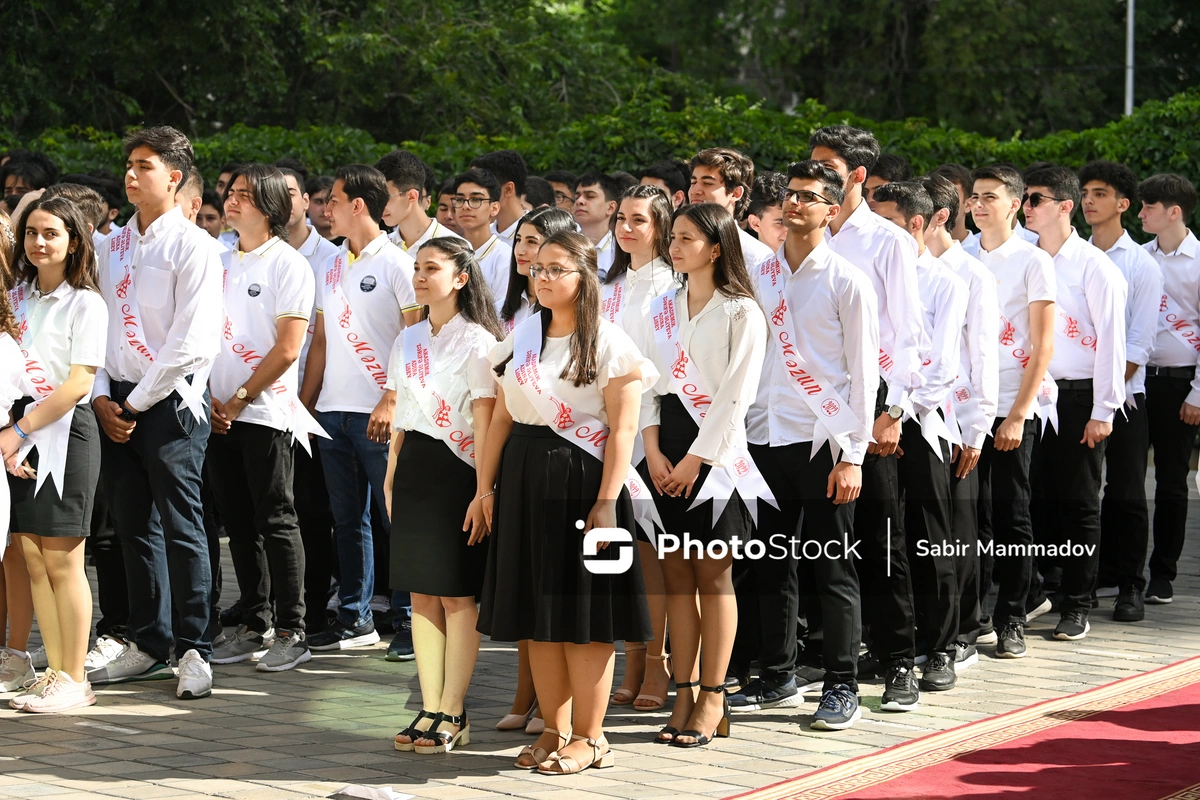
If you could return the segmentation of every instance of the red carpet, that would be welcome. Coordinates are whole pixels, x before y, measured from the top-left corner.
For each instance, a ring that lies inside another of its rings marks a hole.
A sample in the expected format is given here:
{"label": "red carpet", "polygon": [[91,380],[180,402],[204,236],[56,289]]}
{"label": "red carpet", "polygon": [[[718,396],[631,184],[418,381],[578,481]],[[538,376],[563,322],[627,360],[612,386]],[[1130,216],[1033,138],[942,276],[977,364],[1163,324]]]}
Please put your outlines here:
{"label": "red carpet", "polygon": [[918,739],[737,796],[745,800],[941,800],[948,797],[993,800],[1027,797],[1043,800],[1103,798],[1107,800],[1200,800],[1200,661],[1199,657],[1074,695],[1045,702]]}

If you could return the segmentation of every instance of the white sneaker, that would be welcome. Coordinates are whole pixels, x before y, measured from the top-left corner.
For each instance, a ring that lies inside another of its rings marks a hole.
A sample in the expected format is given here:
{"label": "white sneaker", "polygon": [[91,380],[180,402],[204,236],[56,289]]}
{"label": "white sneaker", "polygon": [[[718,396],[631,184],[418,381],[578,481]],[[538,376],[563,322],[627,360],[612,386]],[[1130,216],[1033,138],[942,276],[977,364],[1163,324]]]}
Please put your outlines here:
{"label": "white sneaker", "polygon": [[201,657],[196,650],[190,649],[179,659],[177,697],[184,699],[199,699],[211,695],[212,685],[212,672],[210,664]]}
{"label": "white sneaker", "polygon": [[9,707],[19,710],[23,709],[26,703],[35,698],[41,696],[55,679],[56,675],[54,670],[48,668],[43,673],[41,677],[26,684],[22,691],[9,701]]}
{"label": "white sneaker", "polygon": [[32,665],[30,654],[7,647],[0,647],[0,692],[12,692],[20,690],[29,683],[37,680],[37,676]]}
{"label": "white sneaker", "polygon": [[169,666],[163,662],[156,661],[152,656],[140,651],[135,642],[127,642],[117,656],[106,664],[87,673],[86,678],[91,684],[102,684],[132,681],[169,679],[172,675]]}
{"label": "white sneaker", "polygon": [[85,659],[85,670],[89,672],[104,667],[124,653],[126,646],[125,642],[117,638],[106,635],[98,638],[93,648],[89,651]]}
{"label": "white sneaker", "polygon": [[93,705],[97,702],[90,684],[87,680],[77,683],[64,673],[55,673],[53,680],[48,683],[44,691],[38,696],[31,696],[24,704],[22,711],[33,713],[59,713]]}
{"label": "white sneaker", "polygon": [[35,670],[45,670],[48,666],[48,661],[44,644],[36,649],[28,652]]}

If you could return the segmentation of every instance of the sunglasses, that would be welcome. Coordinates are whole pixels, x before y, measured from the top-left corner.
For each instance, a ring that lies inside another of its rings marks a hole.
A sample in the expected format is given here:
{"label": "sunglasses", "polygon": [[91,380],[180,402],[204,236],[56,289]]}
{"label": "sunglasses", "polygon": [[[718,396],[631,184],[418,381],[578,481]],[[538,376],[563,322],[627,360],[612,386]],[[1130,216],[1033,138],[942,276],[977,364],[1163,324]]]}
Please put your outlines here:
{"label": "sunglasses", "polygon": [[1036,208],[1044,201],[1064,202],[1068,199],[1044,195],[1039,192],[1026,193],[1022,198],[1022,204],[1028,203],[1031,208]]}

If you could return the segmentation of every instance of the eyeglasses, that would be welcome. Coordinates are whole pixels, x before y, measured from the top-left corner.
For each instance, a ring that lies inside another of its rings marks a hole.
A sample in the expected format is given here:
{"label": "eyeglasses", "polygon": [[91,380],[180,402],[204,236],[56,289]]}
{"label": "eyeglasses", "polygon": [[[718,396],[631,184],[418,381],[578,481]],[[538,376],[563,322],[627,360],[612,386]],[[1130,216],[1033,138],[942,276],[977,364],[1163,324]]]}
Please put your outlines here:
{"label": "eyeglasses", "polygon": [[1039,192],[1026,193],[1022,198],[1022,204],[1028,203],[1031,208],[1036,208],[1044,201],[1065,202],[1068,198],[1062,198],[1044,195]]}
{"label": "eyeglasses", "polygon": [[570,269],[557,265],[553,265],[546,267],[539,265],[531,265],[529,272],[530,276],[535,280],[544,274],[549,281],[557,281],[566,274],[581,272],[577,269]]}
{"label": "eyeglasses", "polygon": [[818,202],[830,205],[834,204],[832,201],[814,192],[806,190],[794,190],[786,189],[781,192],[780,197],[782,202],[790,201],[798,205],[806,205]]}
{"label": "eyeglasses", "polygon": [[574,195],[570,195],[562,192],[556,192],[554,193],[556,204],[561,204],[565,202],[569,202],[573,203],[575,199]]}
{"label": "eyeglasses", "polygon": [[477,209],[481,208],[483,204],[492,202],[489,198],[476,196],[467,198],[455,196],[451,200],[451,204],[455,209],[460,208],[465,205],[472,209]]}

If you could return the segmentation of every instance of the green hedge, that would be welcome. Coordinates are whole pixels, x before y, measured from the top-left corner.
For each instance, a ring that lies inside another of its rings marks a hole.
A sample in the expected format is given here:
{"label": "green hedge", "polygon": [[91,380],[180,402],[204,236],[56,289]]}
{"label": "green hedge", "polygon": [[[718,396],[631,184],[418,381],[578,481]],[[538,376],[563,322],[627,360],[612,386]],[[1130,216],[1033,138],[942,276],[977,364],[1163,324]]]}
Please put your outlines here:
{"label": "green hedge", "polygon": [[[512,137],[438,138],[402,144],[430,163],[440,175],[447,176],[465,167],[475,154],[510,147],[523,153],[534,170],[565,169],[633,170],[665,158],[688,158],[700,148],[721,144],[735,147],[750,155],[761,168],[778,169],[806,155],[808,133],[824,125],[844,122],[874,130],[884,150],[906,156],[920,172],[949,161],[975,166],[1000,161],[1024,165],[1041,159],[1076,168],[1094,157],[1126,162],[1142,175],[1165,171],[1182,173],[1200,186],[1200,87],[1161,102],[1147,102],[1132,115],[1100,128],[1053,134],[1040,139],[1003,141],[914,119],[879,123],[833,111],[810,99],[788,114],[765,109],[740,97],[716,98],[673,111],[661,96],[642,96],[608,112],[591,114],[561,128]],[[200,170],[211,180],[225,161],[272,160],[287,156],[298,158],[316,172],[329,172],[338,165],[354,161],[372,162],[393,147],[376,141],[360,129],[328,127],[294,130],[236,125],[226,132],[194,141]],[[21,145],[46,152],[68,172],[104,167],[119,170],[122,160],[119,137],[111,133],[77,129],[47,131],[32,141],[19,143],[0,134],[0,145]]]}

